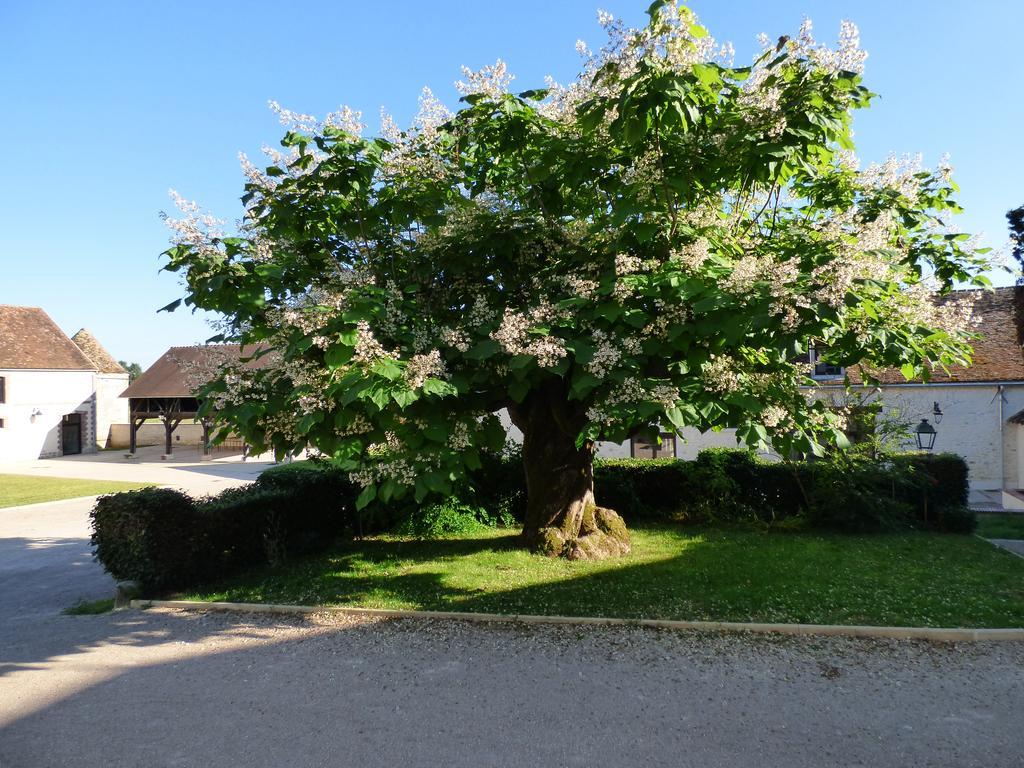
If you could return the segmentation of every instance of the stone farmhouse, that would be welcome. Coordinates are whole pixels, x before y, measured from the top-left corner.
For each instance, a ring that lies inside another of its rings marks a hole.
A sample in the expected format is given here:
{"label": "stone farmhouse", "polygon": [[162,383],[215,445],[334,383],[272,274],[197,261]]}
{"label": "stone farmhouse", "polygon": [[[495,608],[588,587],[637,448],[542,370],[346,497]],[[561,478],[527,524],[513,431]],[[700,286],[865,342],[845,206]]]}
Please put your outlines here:
{"label": "stone farmhouse", "polygon": [[128,384],[128,374],[85,328],[70,339],[41,308],[0,305],[0,460],[27,460],[96,451],[107,446],[112,425],[128,422],[128,400],[119,396]]}

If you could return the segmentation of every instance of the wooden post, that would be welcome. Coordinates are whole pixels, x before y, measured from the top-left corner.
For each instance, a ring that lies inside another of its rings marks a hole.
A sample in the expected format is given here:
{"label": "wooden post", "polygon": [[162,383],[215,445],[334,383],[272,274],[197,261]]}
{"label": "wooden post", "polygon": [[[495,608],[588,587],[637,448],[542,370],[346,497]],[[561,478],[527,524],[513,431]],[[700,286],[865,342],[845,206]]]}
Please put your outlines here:
{"label": "wooden post", "polygon": [[181,404],[179,398],[175,398],[169,401],[165,401],[161,406],[161,417],[163,421],[165,430],[165,453],[162,457],[166,459],[173,457],[173,446],[172,439],[173,433],[181,420]]}
{"label": "wooden post", "polygon": [[139,429],[145,422],[145,416],[142,416],[137,408],[130,409],[130,419],[129,452],[133,457],[137,451],[137,433]]}

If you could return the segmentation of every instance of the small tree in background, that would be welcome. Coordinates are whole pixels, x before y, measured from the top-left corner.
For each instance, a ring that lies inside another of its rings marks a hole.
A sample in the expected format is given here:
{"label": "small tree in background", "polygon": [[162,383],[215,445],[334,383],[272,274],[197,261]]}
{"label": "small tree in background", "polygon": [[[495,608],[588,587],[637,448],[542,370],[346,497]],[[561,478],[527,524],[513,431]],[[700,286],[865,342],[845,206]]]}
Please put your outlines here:
{"label": "small tree in background", "polygon": [[1009,211],[1005,214],[1008,222],[1012,247],[1012,255],[1017,264],[1018,275],[1017,280],[1018,285],[1024,284],[1024,205]]}
{"label": "small tree in background", "polygon": [[138,363],[132,362],[130,363],[120,359],[117,363],[129,373],[129,383],[133,382],[142,375],[142,368]]}
{"label": "small tree in background", "polygon": [[800,387],[814,384],[799,359],[810,342],[834,365],[896,366],[909,378],[969,361],[969,302],[933,302],[958,281],[982,284],[983,259],[945,225],[957,206],[947,167],[932,171],[896,159],[860,170],[852,151],[851,114],[873,99],[859,77],[864,60],[854,25],[844,22],[837,50],[815,43],[807,22],[795,37],[767,43],[752,65],[739,68],[686,8],[656,1],[647,28],[634,30],[601,13],[609,41],[595,54],[581,44],[583,71],[573,83],[511,93],[504,63],[464,74],[462,107],[454,114],[424,90],[419,117],[404,131],[386,117],[380,136],[364,137],[358,114],[344,108],[322,122],[279,109],[290,129],[262,172],[246,161],[245,221],[235,235],[183,200],[167,268],[185,276],[187,305],[223,314],[229,340],[272,347],[275,364],[255,370],[228,369],[209,389],[208,405],[252,444],[285,452],[310,444],[342,466],[364,487],[358,503],[447,493],[505,439],[496,413],[505,408],[522,433],[528,499],[522,541],[537,551],[579,559],[628,552],[628,533],[620,518],[594,498],[592,465],[596,441],[656,435],[661,425],[702,430],[735,427],[748,446],[771,444],[782,453],[822,453],[824,444],[844,444],[842,418]]}

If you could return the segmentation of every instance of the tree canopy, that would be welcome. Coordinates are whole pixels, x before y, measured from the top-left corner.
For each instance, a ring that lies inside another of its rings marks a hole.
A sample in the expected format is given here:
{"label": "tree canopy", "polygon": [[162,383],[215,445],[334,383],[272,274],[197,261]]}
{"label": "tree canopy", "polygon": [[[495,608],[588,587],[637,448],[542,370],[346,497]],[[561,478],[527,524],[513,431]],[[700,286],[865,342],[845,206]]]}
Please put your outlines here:
{"label": "tree canopy", "polygon": [[970,305],[964,301],[932,301],[959,283],[983,284],[984,258],[948,226],[958,207],[948,166],[929,171],[910,158],[861,168],[853,152],[852,115],[875,97],[861,82],[864,54],[854,25],[844,22],[836,49],[818,44],[807,21],[796,35],[768,42],[750,66],[734,66],[730,46],[717,44],[688,8],[656,1],[644,29],[630,29],[601,13],[608,42],[596,53],[581,43],[582,70],[573,83],[513,92],[503,62],[463,75],[461,107],[452,113],[425,89],[418,118],[404,131],[386,117],[378,135],[366,136],[358,114],[345,108],[322,121],[278,109],[289,130],[263,170],[245,160],[244,220],[236,233],[182,200],[167,268],[185,276],[187,305],[223,315],[226,339],[273,350],[274,365],[226,371],[211,387],[210,405],[252,444],[287,452],[309,444],[347,469],[364,488],[360,501],[445,492],[506,438],[495,412],[506,407],[524,431],[552,424],[575,451],[590,456],[595,440],[621,441],[641,430],[735,427],[745,443],[815,454],[844,439],[842,418],[804,387],[815,385],[801,356],[812,343],[824,360],[840,366],[899,367],[908,378],[969,360]]}

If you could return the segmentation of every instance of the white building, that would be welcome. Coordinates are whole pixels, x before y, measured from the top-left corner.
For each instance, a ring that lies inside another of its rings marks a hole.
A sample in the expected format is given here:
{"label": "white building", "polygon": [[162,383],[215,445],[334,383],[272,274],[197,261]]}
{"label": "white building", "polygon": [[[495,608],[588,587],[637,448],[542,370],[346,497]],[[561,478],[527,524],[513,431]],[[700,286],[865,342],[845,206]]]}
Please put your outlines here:
{"label": "white building", "polygon": [[[974,349],[974,362],[971,367],[951,369],[950,373],[934,372],[929,382],[917,381],[907,382],[898,370],[875,372],[882,383],[877,389],[854,385],[851,395],[866,402],[880,398],[884,407],[879,419],[903,422],[907,428],[903,447],[916,450],[915,426],[927,418],[937,430],[934,452],[953,452],[965,458],[970,471],[971,505],[977,509],[1024,508],[1024,354],[1021,343],[1024,338],[1024,288],[1007,287],[978,292],[974,312],[980,319]],[[692,460],[702,449],[714,447],[738,448],[734,429],[703,433],[688,428],[678,436],[666,432],[660,446],[652,446],[638,437],[624,443],[598,443],[598,457],[674,457]],[[816,391],[837,401],[849,401],[842,382],[848,371],[818,362],[813,377],[819,381]],[[521,442],[522,436],[502,411],[501,416],[514,440]],[[849,370],[851,381],[860,382],[856,369]]]}
{"label": "white building", "polygon": [[73,342],[40,308],[0,305],[0,460],[22,460],[94,452],[106,445],[112,424],[128,422],[128,401],[119,396],[128,384],[128,374],[84,328],[76,334]]}

